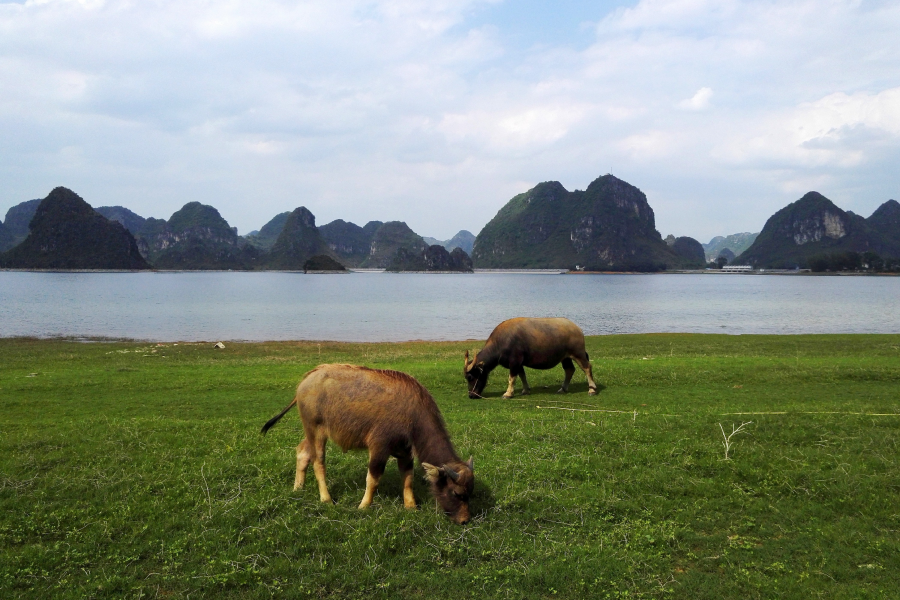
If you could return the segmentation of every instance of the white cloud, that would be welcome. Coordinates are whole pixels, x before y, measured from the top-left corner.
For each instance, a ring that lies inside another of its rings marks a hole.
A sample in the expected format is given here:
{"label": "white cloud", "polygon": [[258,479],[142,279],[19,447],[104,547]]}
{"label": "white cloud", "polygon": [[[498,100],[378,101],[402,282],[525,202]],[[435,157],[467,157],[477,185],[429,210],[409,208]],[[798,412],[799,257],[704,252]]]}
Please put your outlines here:
{"label": "white cloud", "polygon": [[678,105],[679,108],[686,110],[699,111],[704,110],[710,107],[710,100],[713,94],[712,88],[704,87],[698,90],[692,97],[681,101]]}
{"label": "white cloud", "polygon": [[459,141],[474,141],[479,145],[491,151],[505,151],[519,154],[550,145],[563,137],[583,118],[584,107],[534,103],[529,106],[515,108],[511,107],[494,111],[476,110],[462,114],[445,114],[436,128],[452,142]]}
{"label": "white cloud", "polygon": [[833,136],[840,130],[850,127],[862,126],[881,130],[900,137],[900,86],[874,94],[858,92],[851,95],[841,92],[831,94],[816,102],[803,105],[800,108],[795,128],[810,140],[820,137]]}
{"label": "white cloud", "polygon": [[840,92],[830,94],[816,101],[803,103],[791,109],[751,124],[752,130],[736,136],[721,146],[717,154],[725,160],[737,165],[779,162],[782,167],[820,167],[853,168],[865,161],[872,151],[885,144],[900,147],[900,87],[875,93],[859,92],[850,95]]}
{"label": "white cloud", "polygon": [[629,155],[632,159],[642,161],[656,159],[668,156],[674,149],[672,137],[666,131],[653,131],[643,132],[631,135],[618,142],[617,146],[623,151]]}

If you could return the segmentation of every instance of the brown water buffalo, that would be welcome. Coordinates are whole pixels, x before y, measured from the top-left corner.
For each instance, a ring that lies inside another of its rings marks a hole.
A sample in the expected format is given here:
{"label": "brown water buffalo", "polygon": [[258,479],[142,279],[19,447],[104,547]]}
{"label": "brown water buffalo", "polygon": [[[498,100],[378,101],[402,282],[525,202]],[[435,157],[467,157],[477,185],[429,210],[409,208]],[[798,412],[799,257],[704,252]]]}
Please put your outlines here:
{"label": "brown water buffalo", "polygon": [[487,383],[490,372],[499,365],[509,369],[508,387],[503,397],[508,399],[514,395],[514,384],[517,376],[521,378],[523,386],[523,396],[531,392],[523,368],[550,369],[562,363],[565,374],[565,379],[558,393],[566,393],[575,370],[573,358],[586,374],[590,395],[596,394],[597,388],[592,376],[592,369],[585,347],[584,334],[576,324],[566,318],[513,318],[500,323],[490,335],[483,349],[470,360],[468,350],[465,354],[464,371],[470,398],[480,398]]}
{"label": "brown water buffalo", "polygon": [[468,504],[474,486],[473,459],[463,463],[455,452],[438,407],[429,392],[411,376],[393,370],[376,370],[348,364],[325,364],[308,372],[298,386],[294,400],[279,414],[268,421],[262,428],[263,435],[296,404],[302,421],[305,437],[297,448],[297,465],[294,489],[303,488],[307,467],[312,460],[321,502],[331,502],[325,476],[325,450],[328,437],[344,450],[369,449],[369,459],[365,493],[360,504],[361,509],[369,506],[389,458],[396,457],[402,477],[404,506],[411,509],[416,507],[413,491],[413,456],[419,458],[438,506],[456,523],[465,524],[470,519]]}

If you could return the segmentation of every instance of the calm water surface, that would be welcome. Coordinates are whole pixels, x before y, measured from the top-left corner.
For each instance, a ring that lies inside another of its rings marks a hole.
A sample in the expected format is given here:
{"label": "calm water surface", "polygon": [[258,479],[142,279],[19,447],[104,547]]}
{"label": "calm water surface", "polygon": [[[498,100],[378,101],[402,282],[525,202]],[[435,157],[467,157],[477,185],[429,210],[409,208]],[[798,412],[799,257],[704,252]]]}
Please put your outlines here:
{"label": "calm water surface", "polygon": [[663,332],[748,333],[900,333],[900,278],[718,275],[564,275],[478,273],[471,275],[356,273],[349,275],[307,275],[292,273],[46,273],[0,272],[0,336],[61,336],[127,338],[160,341],[245,340],[312,340],[375,341],[484,339],[498,322],[514,316],[568,316],[590,334]]}

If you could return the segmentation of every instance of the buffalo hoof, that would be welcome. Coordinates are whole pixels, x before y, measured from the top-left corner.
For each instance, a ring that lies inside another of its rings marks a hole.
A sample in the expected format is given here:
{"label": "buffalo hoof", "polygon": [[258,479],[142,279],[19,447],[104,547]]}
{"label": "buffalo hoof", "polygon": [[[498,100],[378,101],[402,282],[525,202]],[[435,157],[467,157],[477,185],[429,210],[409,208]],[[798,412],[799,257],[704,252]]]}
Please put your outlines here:
{"label": "buffalo hoof", "polygon": [[593,388],[591,388],[588,393],[592,396],[597,394],[597,390]]}
{"label": "buffalo hoof", "polygon": [[501,397],[503,398],[506,399],[509,399],[513,397],[513,394],[505,394]]}
{"label": "buffalo hoof", "polygon": [[563,394],[567,393],[567,389],[563,388],[560,388],[557,392],[557,394]]}

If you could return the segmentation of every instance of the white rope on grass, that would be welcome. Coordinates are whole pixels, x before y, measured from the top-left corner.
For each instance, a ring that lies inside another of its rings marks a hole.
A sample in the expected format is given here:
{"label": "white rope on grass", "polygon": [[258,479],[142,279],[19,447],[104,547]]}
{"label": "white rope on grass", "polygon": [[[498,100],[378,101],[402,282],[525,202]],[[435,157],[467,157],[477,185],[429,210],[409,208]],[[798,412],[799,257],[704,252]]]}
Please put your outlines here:
{"label": "white rope on grass", "polygon": [[584,403],[580,402],[566,401],[548,400],[548,402],[559,405],[580,406],[584,406],[594,408],[597,404]]}
{"label": "white rope on grass", "polygon": [[616,410],[594,409],[580,409],[563,407],[545,406],[536,406],[537,409],[546,409],[563,410],[575,412],[597,412],[614,413],[627,414],[631,415],[637,413],[637,411],[624,411]]}
{"label": "white rope on grass", "polygon": [[[853,412],[829,411],[770,411],[766,412],[740,412],[720,413],[721,416],[762,415],[788,415],[792,414],[801,415],[825,415],[829,414],[840,415],[873,416],[891,416],[900,417],[900,413],[875,413]],[[629,411],[601,409],[585,409],[551,406],[541,406],[537,405],[536,409],[560,410],[574,412],[598,412],[624,414],[629,414],[636,418],[638,411],[634,410]],[[640,414],[648,416],[680,417],[685,415],[679,414],[645,412]]]}

